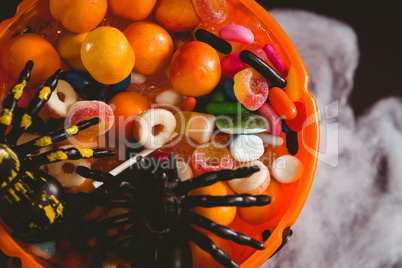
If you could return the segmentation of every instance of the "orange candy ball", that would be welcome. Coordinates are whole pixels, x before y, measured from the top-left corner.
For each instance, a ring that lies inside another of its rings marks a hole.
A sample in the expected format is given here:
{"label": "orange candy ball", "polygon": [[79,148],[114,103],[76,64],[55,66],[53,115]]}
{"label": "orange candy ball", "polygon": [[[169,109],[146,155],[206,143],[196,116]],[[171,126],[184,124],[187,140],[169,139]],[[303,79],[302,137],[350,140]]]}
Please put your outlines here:
{"label": "orange candy ball", "polygon": [[123,32],[133,49],[136,56],[136,61],[134,69],[142,74],[149,75],[153,74],[165,67],[169,62],[173,54],[173,42],[171,37],[167,31],[157,24],[146,21],[139,21],[141,22],[136,22],[128,26]]}
{"label": "orange candy ball", "polygon": [[122,17],[135,21],[139,20],[143,20],[149,16],[153,10],[156,4],[157,0],[140,0],[142,1],[134,0],[108,0],[108,4],[111,11],[115,14]]}
{"label": "orange candy ball", "polygon": [[211,92],[216,87],[220,80],[221,76],[221,71],[220,60],[216,50],[209,45],[205,43],[197,41],[192,41],[180,47],[175,53],[172,58],[169,72],[171,81],[174,88],[183,95],[197,97],[205,95]]}
{"label": "orange candy ball", "polygon": [[82,33],[87,32],[95,28],[103,19],[106,14],[107,10],[107,0],[93,0],[89,1],[85,0],[50,0],[50,10],[53,17],[58,21],[62,23],[65,28],[72,32],[78,33]]}
{"label": "orange candy ball", "polygon": [[253,225],[258,225],[263,223],[270,219],[274,218],[279,212],[283,204],[283,190],[282,185],[277,181],[272,178],[268,187],[261,195],[267,195],[271,197],[271,203],[267,205],[263,206],[243,207],[238,207],[237,213],[240,218],[246,222]]}
{"label": "orange candy ball", "polygon": [[115,129],[116,137],[123,138],[124,134],[126,139],[133,139],[133,124],[136,117],[141,113],[146,110],[150,109],[151,105],[148,99],[142,95],[136,92],[130,91],[125,91],[117,94],[109,101],[109,105],[114,109],[115,123],[114,125]]}
{"label": "orange candy ball", "polygon": [[29,84],[30,87],[34,88],[39,86],[58,69],[61,68],[61,60],[58,53],[51,44],[51,43],[39,35],[32,33],[25,33],[17,36],[5,44],[2,55],[2,62],[5,70],[9,72],[14,79],[18,79],[19,74],[29,60],[33,60],[34,64]]}
{"label": "orange candy ball", "polygon": [[93,78],[99,82],[105,84],[116,84],[128,77],[134,67],[135,61],[135,55],[133,50],[127,39],[121,31],[113,27],[103,26],[105,27],[99,27],[90,32],[83,41],[81,48],[81,55],[82,63]]}
{"label": "orange candy ball", "polygon": [[191,0],[160,0],[157,5],[155,13],[156,20],[160,24],[165,28],[169,30],[176,31],[187,31],[192,29],[196,27],[199,23],[200,19],[197,13]]}
{"label": "orange candy ball", "polygon": [[73,33],[67,33],[61,37],[58,43],[57,50],[61,58],[65,59],[64,60],[71,69],[86,72],[86,70],[82,62],[80,53],[82,44],[88,34],[89,33],[79,33],[81,34]]}
{"label": "orange candy ball", "polygon": [[[236,214],[237,208],[234,206],[226,206],[224,207],[215,207],[207,208],[197,207],[193,208],[193,211],[219,224],[228,226],[234,219]],[[220,196],[233,195],[235,194],[228,185],[224,182],[218,182],[214,184],[209,186],[208,186],[195,189],[190,192],[190,195],[205,195]]]}

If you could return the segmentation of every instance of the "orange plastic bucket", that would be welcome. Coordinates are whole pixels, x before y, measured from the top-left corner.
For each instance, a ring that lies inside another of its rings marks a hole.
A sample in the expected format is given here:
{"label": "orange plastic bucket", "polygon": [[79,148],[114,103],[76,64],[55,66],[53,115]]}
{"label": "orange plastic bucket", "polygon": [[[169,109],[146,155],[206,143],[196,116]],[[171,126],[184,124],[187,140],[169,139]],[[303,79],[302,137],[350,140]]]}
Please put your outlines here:
{"label": "orange plastic bucket", "polygon": [[[304,164],[303,176],[299,181],[289,184],[283,185],[285,194],[285,201],[284,212],[281,216],[259,226],[248,225],[237,218],[230,227],[239,230],[254,238],[264,230],[269,229],[272,233],[265,242],[266,249],[261,251],[249,249],[242,250],[234,259],[240,263],[242,267],[259,267],[275,253],[283,242],[283,235],[296,221],[305,203],[312,184],[318,159],[319,139],[319,127],[317,107],[315,99],[308,91],[309,78],[302,60],[292,42],[283,30],[270,14],[253,0],[230,0],[232,8],[249,11],[236,14],[240,19],[248,19],[252,21],[260,21],[266,30],[259,33],[260,38],[268,38],[278,44],[281,55],[286,59],[288,67],[292,67],[292,86],[296,88],[300,97],[298,101],[303,103],[306,109],[307,118],[305,127],[298,136],[299,142],[299,150],[296,155]],[[33,26],[43,23],[51,22],[52,18],[49,11],[49,0],[24,0],[19,6],[14,17],[0,23],[0,52],[5,42],[20,32],[27,26]],[[49,266],[45,261],[26,252],[22,243],[14,241],[9,235],[10,231],[4,224],[0,224],[0,248],[7,256],[20,258],[23,267],[45,267]],[[0,63],[0,100],[3,100],[10,86],[14,82],[4,70]],[[255,16],[250,18],[250,12]],[[284,153],[279,150],[279,155]]]}

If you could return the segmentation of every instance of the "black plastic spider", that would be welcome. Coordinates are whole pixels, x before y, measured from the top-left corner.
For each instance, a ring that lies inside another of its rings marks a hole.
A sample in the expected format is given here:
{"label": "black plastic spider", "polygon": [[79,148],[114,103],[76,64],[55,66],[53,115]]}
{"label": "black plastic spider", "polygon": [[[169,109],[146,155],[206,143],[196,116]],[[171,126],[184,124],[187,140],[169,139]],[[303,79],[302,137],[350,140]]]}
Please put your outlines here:
{"label": "black plastic spider", "polygon": [[[52,150],[38,155],[32,155],[31,153],[41,148],[66,139],[91,126],[99,123],[101,119],[97,118],[84,121],[66,128],[58,130],[18,146],[16,144],[21,135],[30,127],[41,109],[57,86],[58,80],[63,70],[56,71],[36,93],[26,110],[18,118],[13,114],[16,109],[17,103],[30,79],[33,62],[29,61],[21,72],[16,85],[13,86],[4,101],[0,117],[0,215],[3,221],[12,229],[14,234],[22,240],[26,237],[35,236],[45,236],[49,233],[58,230],[58,226],[69,212],[67,208],[63,188],[59,182],[47,173],[39,169],[39,166],[68,159],[95,158],[115,155],[113,151],[101,149],[89,149],[73,148]],[[9,126],[11,130],[7,133]]]}
{"label": "black plastic spider", "polygon": [[226,239],[261,250],[265,248],[263,243],[208,219],[190,210],[195,207],[240,206],[245,207],[266,205],[270,203],[271,197],[264,195],[255,196],[247,194],[223,196],[206,196],[188,195],[191,190],[213,184],[219,181],[225,181],[235,178],[245,177],[259,170],[258,167],[247,167],[234,170],[224,170],[206,173],[195,178],[182,182],[177,175],[175,155],[171,153],[167,163],[153,159],[137,158],[137,164],[133,165],[122,173],[116,176],[96,170],[91,170],[84,167],[78,167],[77,172],[84,176],[104,183],[96,191],[90,194],[79,193],[79,199],[95,206],[104,206],[108,208],[124,207],[130,212],[108,218],[98,223],[88,227],[74,236],[73,243],[84,242],[111,229],[122,226],[130,226],[125,230],[100,241],[93,257],[91,267],[100,267],[106,256],[107,251],[115,249],[128,242],[130,243],[129,256],[132,267],[192,267],[191,251],[187,241],[192,241],[223,265],[227,267],[239,267],[226,252],[219,248],[205,235],[194,230],[190,225],[196,225]]}

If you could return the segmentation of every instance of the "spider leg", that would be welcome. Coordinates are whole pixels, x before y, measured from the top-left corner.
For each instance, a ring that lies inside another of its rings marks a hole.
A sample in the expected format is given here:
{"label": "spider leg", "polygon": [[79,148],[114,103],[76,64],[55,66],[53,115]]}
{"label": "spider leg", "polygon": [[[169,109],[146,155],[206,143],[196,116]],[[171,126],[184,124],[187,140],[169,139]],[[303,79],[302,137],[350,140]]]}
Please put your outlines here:
{"label": "spider leg", "polygon": [[126,213],[108,218],[100,222],[93,226],[92,225],[76,234],[71,240],[72,243],[77,243],[87,241],[93,237],[96,236],[97,233],[109,230],[117,227],[126,225],[131,224],[135,221],[135,216],[133,213],[129,212],[130,213]]}
{"label": "spider leg", "polygon": [[26,155],[40,148],[45,147],[49,145],[63,141],[68,138],[73,136],[85,129],[100,122],[100,118],[91,118],[93,119],[83,121],[75,125],[70,126],[64,129],[57,130],[50,134],[45,136],[43,136],[28,142],[15,147],[16,152],[21,155]]}
{"label": "spider leg", "polygon": [[237,232],[230,228],[226,226],[218,224],[205,217],[191,211],[186,214],[186,218],[188,219],[189,223],[197,225],[225,239],[231,240],[238,244],[242,245],[246,245],[259,250],[266,249],[263,243],[255,239],[249,237],[241,233]]}
{"label": "spider leg", "polygon": [[99,206],[104,206],[110,208],[122,208],[126,207],[127,208],[133,208],[131,207],[135,206],[135,199],[131,197],[126,197],[122,196],[124,197],[120,197],[102,198],[98,199],[95,203]]}
{"label": "spider leg", "polygon": [[114,156],[115,152],[111,150],[99,149],[85,149],[74,147],[63,149],[57,149],[53,150],[34,156],[29,156],[25,157],[23,161],[24,161],[26,165],[41,165],[58,162],[60,161],[69,159],[70,160],[86,159],[93,158],[100,158],[108,156]]}
{"label": "spider leg", "polygon": [[112,250],[119,247],[127,242],[131,241],[138,236],[138,231],[132,227],[131,227],[126,230],[122,232],[109,237],[98,246],[93,257],[92,256],[92,261],[90,265],[90,268],[97,268],[102,267],[102,264],[106,257],[108,251]]}
{"label": "spider leg", "polygon": [[12,123],[13,113],[18,101],[22,95],[23,91],[30,79],[31,73],[33,66],[33,61],[28,61],[23,69],[20,74],[16,84],[12,87],[8,94],[3,103],[2,112],[0,118],[0,140],[4,139],[6,128]]}
{"label": "spider leg", "polygon": [[229,255],[223,250],[215,245],[212,240],[205,235],[200,233],[196,231],[189,225],[187,226],[186,227],[186,233],[190,241],[191,240],[192,241],[197,245],[203,250],[210,254],[217,262],[225,266],[225,267],[234,268],[240,268],[240,267],[237,263],[233,261]]}
{"label": "spider leg", "polygon": [[251,167],[245,167],[239,168],[235,170],[222,170],[215,172],[208,172],[201,175],[197,177],[190,179],[186,181],[180,182],[178,189],[181,193],[186,193],[196,188],[202,187],[206,186],[211,185],[219,181],[225,181],[230,180],[236,178],[241,178],[249,176],[255,172],[259,171],[259,169],[256,165]]}
{"label": "spider leg", "polygon": [[247,207],[254,206],[263,206],[269,204],[271,200],[271,197],[264,195],[258,195],[242,194],[240,195],[214,196],[206,195],[186,196],[183,201],[184,201],[184,205],[188,208],[199,207],[208,207],[229,206]]}
{"label": "spider leg", "polygon": [[19,125],[13,126],[12,130],[6,135],[6,141],[12,144],[15,144],[25,130],[29,128],[32,123],[32,121],[37,115],[43,106],[48,100],[51,94],[55,89],[57,85],[59,79],[62,73],[62,69],[58,69],[51,77],[49,77],[46,81],[43,87],[38,90],[33,98],[24,114],[22,116]]}

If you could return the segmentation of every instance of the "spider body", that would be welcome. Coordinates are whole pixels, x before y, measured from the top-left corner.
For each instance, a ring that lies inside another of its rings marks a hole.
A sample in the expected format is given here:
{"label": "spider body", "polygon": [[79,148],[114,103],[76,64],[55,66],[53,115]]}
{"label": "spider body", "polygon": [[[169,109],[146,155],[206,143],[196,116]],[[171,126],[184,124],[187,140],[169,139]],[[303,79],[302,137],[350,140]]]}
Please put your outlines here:
{"label": "spider body", "polygon": [[[127,212],[104,220],[81,231],[73,238],[73,242],[78,243],[86,241],[95,236],[99,238],[99,245],[92,260],[92,267],[100,267],[106,255],[107,251],[115,249],[128,242],[130,243],[128,256],[131,261],[132,267],[191,267],[192,262],[191,253],[188,242],[192,241],[209,253],[220,263],[227,267],[239,267],[224,251],[219,248],[205,235],[195,230],[192,226],[196,225],[219,236],[237,243],[259,249],[265,248],[263,243],[233,230],[226,226],[220,225],[192,211],[193,207],[242,206],[262,206],[270,203],[270,197],[265,195],[253,196],[248,194],[223,196],[195,195],[188,195],[191,190],[218,182],[247,176],[257,171],[259,167],[248,167],[235,170],[224,170],[206,173],[198,177],[182,182],[177,175],[175,155],[171,154],[167,163],[153,159],[138,158],[137,163],[122,173],[116,176],[96,170],[90,170],[83,167],[77,168],[77,172],[87,177],[104,183],[92,194],[81,194],[80,198],[85,199],[94,206],[104,206],[108,208],[125,208]],[[110,237],[103,236],[106,231],[122,226],[126,226],[124,230]]]}
{"label": "spider body", "polygon": [[3,103],[0,119],[0,214],[2,219],[22,241],[25,236],[43,236],[58,229],[66,214],[67,207],[63,188],[59,182],[47,173],[39,169],[39,166],[67,159],[73,159],[109,156],[115,153],[101,149],[89,149],[73,148],[52,150],[38,155],[32,155],[33,152],[43,147],[62,141],[95,124],[99,123],[99,118],[84,121],[64,129],[56,130],[51,133],[20,145],[16,145],[19,138],[32,124],[40,110],[50,97],[51,93],[55,90],[57,83],[62,72],[60,69],[44,83],[43,87],[39,89],[27,108],[19,118],[14,116],[17,102],[29,81],[34,62],[29,61],[20,75],[16,84],[12,88]]}

